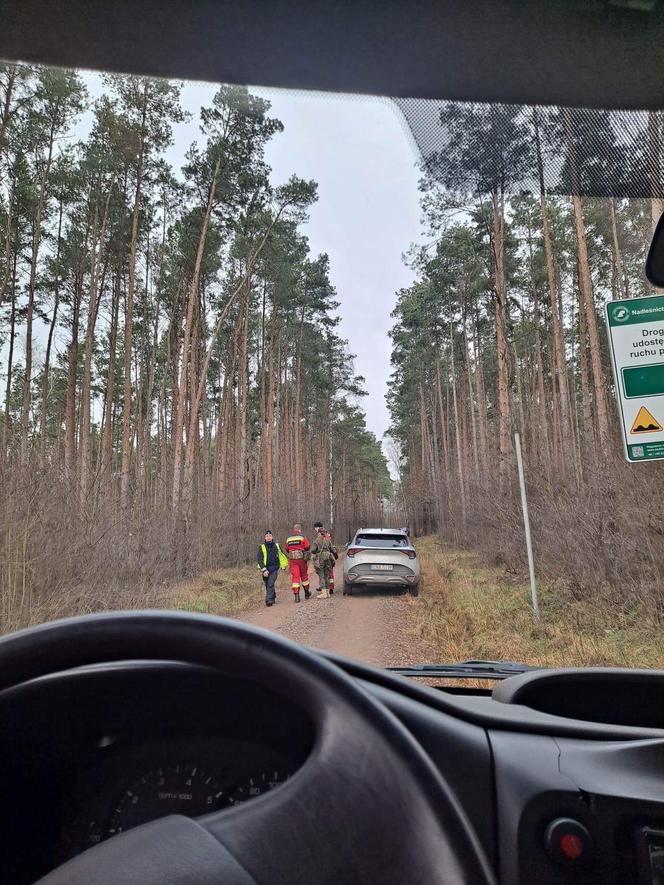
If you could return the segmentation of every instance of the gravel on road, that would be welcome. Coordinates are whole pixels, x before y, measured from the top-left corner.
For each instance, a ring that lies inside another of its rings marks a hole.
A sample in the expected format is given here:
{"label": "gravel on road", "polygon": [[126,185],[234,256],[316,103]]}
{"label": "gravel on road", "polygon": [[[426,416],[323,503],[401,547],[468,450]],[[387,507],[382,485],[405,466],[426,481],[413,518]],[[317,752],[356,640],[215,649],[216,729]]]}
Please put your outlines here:
{"label": "gravel on road", "polygon": [[413,633],[414,608],[418,601],[400,590],[386,589],[355,589],[352,595],[343,596],[339,587],[329,599],[317,599],[315,593],[308,599],[294,604],[290,588],[277,587],[277,604],[268,608],[262,603],[237,615],[239,619],[263,628],[275,631],[292,640],[314,648],[330,651],[378,666],[418,664],[432,660],[431,652],[426,643]]}

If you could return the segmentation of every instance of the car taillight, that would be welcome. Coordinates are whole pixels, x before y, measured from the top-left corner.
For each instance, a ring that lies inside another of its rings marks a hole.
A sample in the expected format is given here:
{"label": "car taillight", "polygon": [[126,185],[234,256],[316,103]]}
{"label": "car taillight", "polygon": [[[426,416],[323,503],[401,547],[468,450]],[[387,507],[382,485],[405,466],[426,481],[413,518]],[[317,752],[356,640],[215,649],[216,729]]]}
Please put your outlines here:
{"label": "car taillight", "polygon": [[349,557],[353,557],[356,553],[360,551],[361,548],[357,547],[351,547],[347,549],[347,554]]}
{"label": "car taillight", "polygon": [[405,551],[409,559],[415,559],[417,555],[415,551],[413,550],[408,550],[410,551]]}

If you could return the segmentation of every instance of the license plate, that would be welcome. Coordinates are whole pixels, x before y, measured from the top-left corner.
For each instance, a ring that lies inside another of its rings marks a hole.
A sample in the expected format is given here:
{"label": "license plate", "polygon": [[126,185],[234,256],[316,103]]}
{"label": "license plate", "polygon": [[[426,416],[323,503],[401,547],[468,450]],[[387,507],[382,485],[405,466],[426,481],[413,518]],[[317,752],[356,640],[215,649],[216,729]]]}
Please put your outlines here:
{"label": "license plate", "polygon": [[372,564],[370,569],[375,570],[388,571],[393,569],[393,565],[383,564]]}

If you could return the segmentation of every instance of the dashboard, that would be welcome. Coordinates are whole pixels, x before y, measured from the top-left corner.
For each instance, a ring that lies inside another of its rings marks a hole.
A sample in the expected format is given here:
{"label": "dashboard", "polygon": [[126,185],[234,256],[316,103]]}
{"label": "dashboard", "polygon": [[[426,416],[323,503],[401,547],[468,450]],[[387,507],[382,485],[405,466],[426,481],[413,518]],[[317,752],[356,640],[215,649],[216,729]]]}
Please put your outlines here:
{"label": "dashboard", "polygon": [[[194,817],[245,802],[259,802],[263,793],[277,789],[304,766],[317,740],[314,727],[285,684],[279,694],[237,676],[227,678],[205,668],[164,662],[131,662],[80,669],[39,679],[0,694],[0,879],[4,885],[27,885],[67,859],[104,840],[153,819],[175,813]],[[560,680],[534,675],[506,680],[493,692],[469,689],[436,689],[331,655],[331,659],[401,720],[432,760],[458,798],[501,882],[513,885],[580,883],[662,885],[664,878],[664,676],[650,673],[642,678],[635,670],[627,680],[609,671],[579,671]]]}
{"label": "dashboard", "polygon": [[310,723],[295,704],[243,680],[223,680],[210,670],[166,664],[91,668],[38,681],[3,694],[0,746],[0,879],[4,885],[26,885],[75,855],[121,832],[172,813],[195,817],[259,798],[263,793],[278,788],[302,766],[312,746],[313,735]]}

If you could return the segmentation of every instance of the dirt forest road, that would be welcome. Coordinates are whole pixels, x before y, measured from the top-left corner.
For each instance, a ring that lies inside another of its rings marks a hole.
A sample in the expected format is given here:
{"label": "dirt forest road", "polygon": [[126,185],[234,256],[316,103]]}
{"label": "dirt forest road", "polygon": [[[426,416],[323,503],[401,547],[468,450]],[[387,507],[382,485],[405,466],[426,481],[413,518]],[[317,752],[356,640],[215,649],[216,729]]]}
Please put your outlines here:
{"label": "dirt forest road", "polygon": [[[270,608],[263,604],[238,615],[239,619],[263,628],[275,631],[292,640],[317,649],[331,651],[378,666],[424,663],[432,659],[426,644],[412,633],[412,607],[415,601],[399,590],[384,589],[356,589],[351,596],[343,596],[340,588],[327,600],[312,598],[294,604],[289,584],[281,575],[277,585],[277,603]],[[312,589],[317,584],[313,572]]]}

